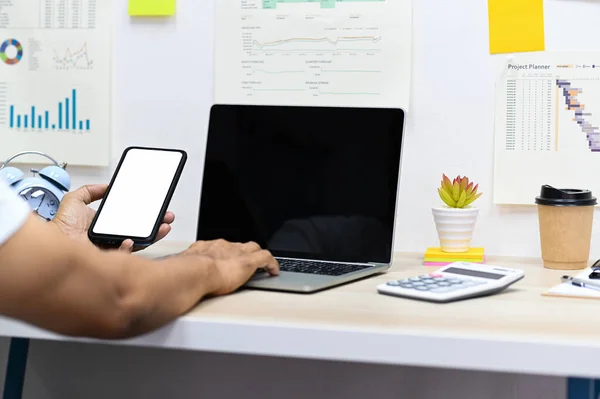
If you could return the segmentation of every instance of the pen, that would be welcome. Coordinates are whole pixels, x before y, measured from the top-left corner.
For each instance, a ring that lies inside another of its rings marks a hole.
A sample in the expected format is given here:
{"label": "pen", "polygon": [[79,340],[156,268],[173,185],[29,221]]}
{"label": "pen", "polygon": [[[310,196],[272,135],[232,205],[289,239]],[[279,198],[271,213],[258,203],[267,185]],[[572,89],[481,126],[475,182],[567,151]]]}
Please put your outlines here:
{"label": "pen", "polygon": [[589,288],[591,289],[600,291],[600,283],[595,283],[597,282],[583,280],[581,279],[568,276],[564,275],[566,276],[561,277],[563,282],[570,281],[573,285],[584,288]]}

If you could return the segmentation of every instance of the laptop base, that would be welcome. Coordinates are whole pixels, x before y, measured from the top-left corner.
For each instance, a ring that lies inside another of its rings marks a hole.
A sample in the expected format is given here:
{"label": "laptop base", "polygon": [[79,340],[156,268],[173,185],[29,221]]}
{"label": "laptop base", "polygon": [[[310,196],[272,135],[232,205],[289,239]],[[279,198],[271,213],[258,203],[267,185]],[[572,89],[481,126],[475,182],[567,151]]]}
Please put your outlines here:
{"label": "laptop base", "polygon": [[341,276],[316,275],[312,274],[281,271],[278,276],[271,276],[266,272],[260,272],[254,275],[243,287],[246,288],[297,293],[313,293],[337,286],[352,282],[378,274],[385,272],[390,267],[385,265],[383,266],[373,266],[354,273]]}

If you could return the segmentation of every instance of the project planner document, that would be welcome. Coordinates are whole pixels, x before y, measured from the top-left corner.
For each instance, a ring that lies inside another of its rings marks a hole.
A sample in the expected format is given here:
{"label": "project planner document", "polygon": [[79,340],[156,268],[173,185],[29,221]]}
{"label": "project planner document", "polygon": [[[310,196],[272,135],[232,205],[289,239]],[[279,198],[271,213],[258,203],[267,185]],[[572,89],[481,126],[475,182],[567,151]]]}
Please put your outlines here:
{"label": "project planner document", "polygon": [[[110,17],[109,0],[26,0],[0,1],[0,159],[4,160],[17,152],[28,150],[42,151],[59,161],[72,165],[105,166],[109,164],[110,112]],[[19,161],[28,161],[29,157],[20,157]],[[39,156],[31,159],[40,162]]]}
{"label": "project planner document", "polygon": [[502,68],[502,76],[496,88],[494,194],[494,202],[498,204],[534,204],[541,186],[546,184],[561,188],[589,189],[596,194],[600,194],[600,114],[600,52],[541,52],[513,56]]}
{"label": "project planner document", "polygon": [[217,3],[215,83],[215,99],[216,103],[241,104],[400,107],[408,111],[411,76],[411,0],[221,0]]}

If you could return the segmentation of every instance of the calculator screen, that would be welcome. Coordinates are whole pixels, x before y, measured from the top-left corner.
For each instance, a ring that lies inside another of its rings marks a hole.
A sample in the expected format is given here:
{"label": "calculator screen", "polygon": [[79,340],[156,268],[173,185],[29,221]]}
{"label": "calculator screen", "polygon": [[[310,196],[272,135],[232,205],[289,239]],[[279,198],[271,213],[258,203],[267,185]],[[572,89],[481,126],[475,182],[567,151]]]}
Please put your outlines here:
{"label": "calculator screen", "polygon": [[502,278],[505,275],[492,273],[473,270],[456,268],[457,267],[451,267],[442,271],[445,273],[449,273],[484,278],[497,280]]}

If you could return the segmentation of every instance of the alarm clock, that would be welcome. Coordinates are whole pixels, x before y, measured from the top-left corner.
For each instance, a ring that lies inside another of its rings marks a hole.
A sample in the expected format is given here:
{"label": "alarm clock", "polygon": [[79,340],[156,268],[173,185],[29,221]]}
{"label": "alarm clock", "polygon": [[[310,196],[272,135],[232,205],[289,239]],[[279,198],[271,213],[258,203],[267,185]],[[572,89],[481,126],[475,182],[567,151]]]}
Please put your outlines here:
{"label": "alarm clock", "polygon": [[[36,151],[26,151],[15,154],[8,159],[0,166],[0,178],[4,179],[14,191],[22,197],[39,217],[44,220],[49,221],[53,219],[64,196],[71,189],[71,179],[66,170],[67,163],[60,164],[51,157],[44,153]],[[54,164],[45,167],[40,170],[32,168],[33,176],[25,177],[25,173],[13,166],[8,166],[9,163],[16,158],[28,154],[39,155],[47,158]]]}

